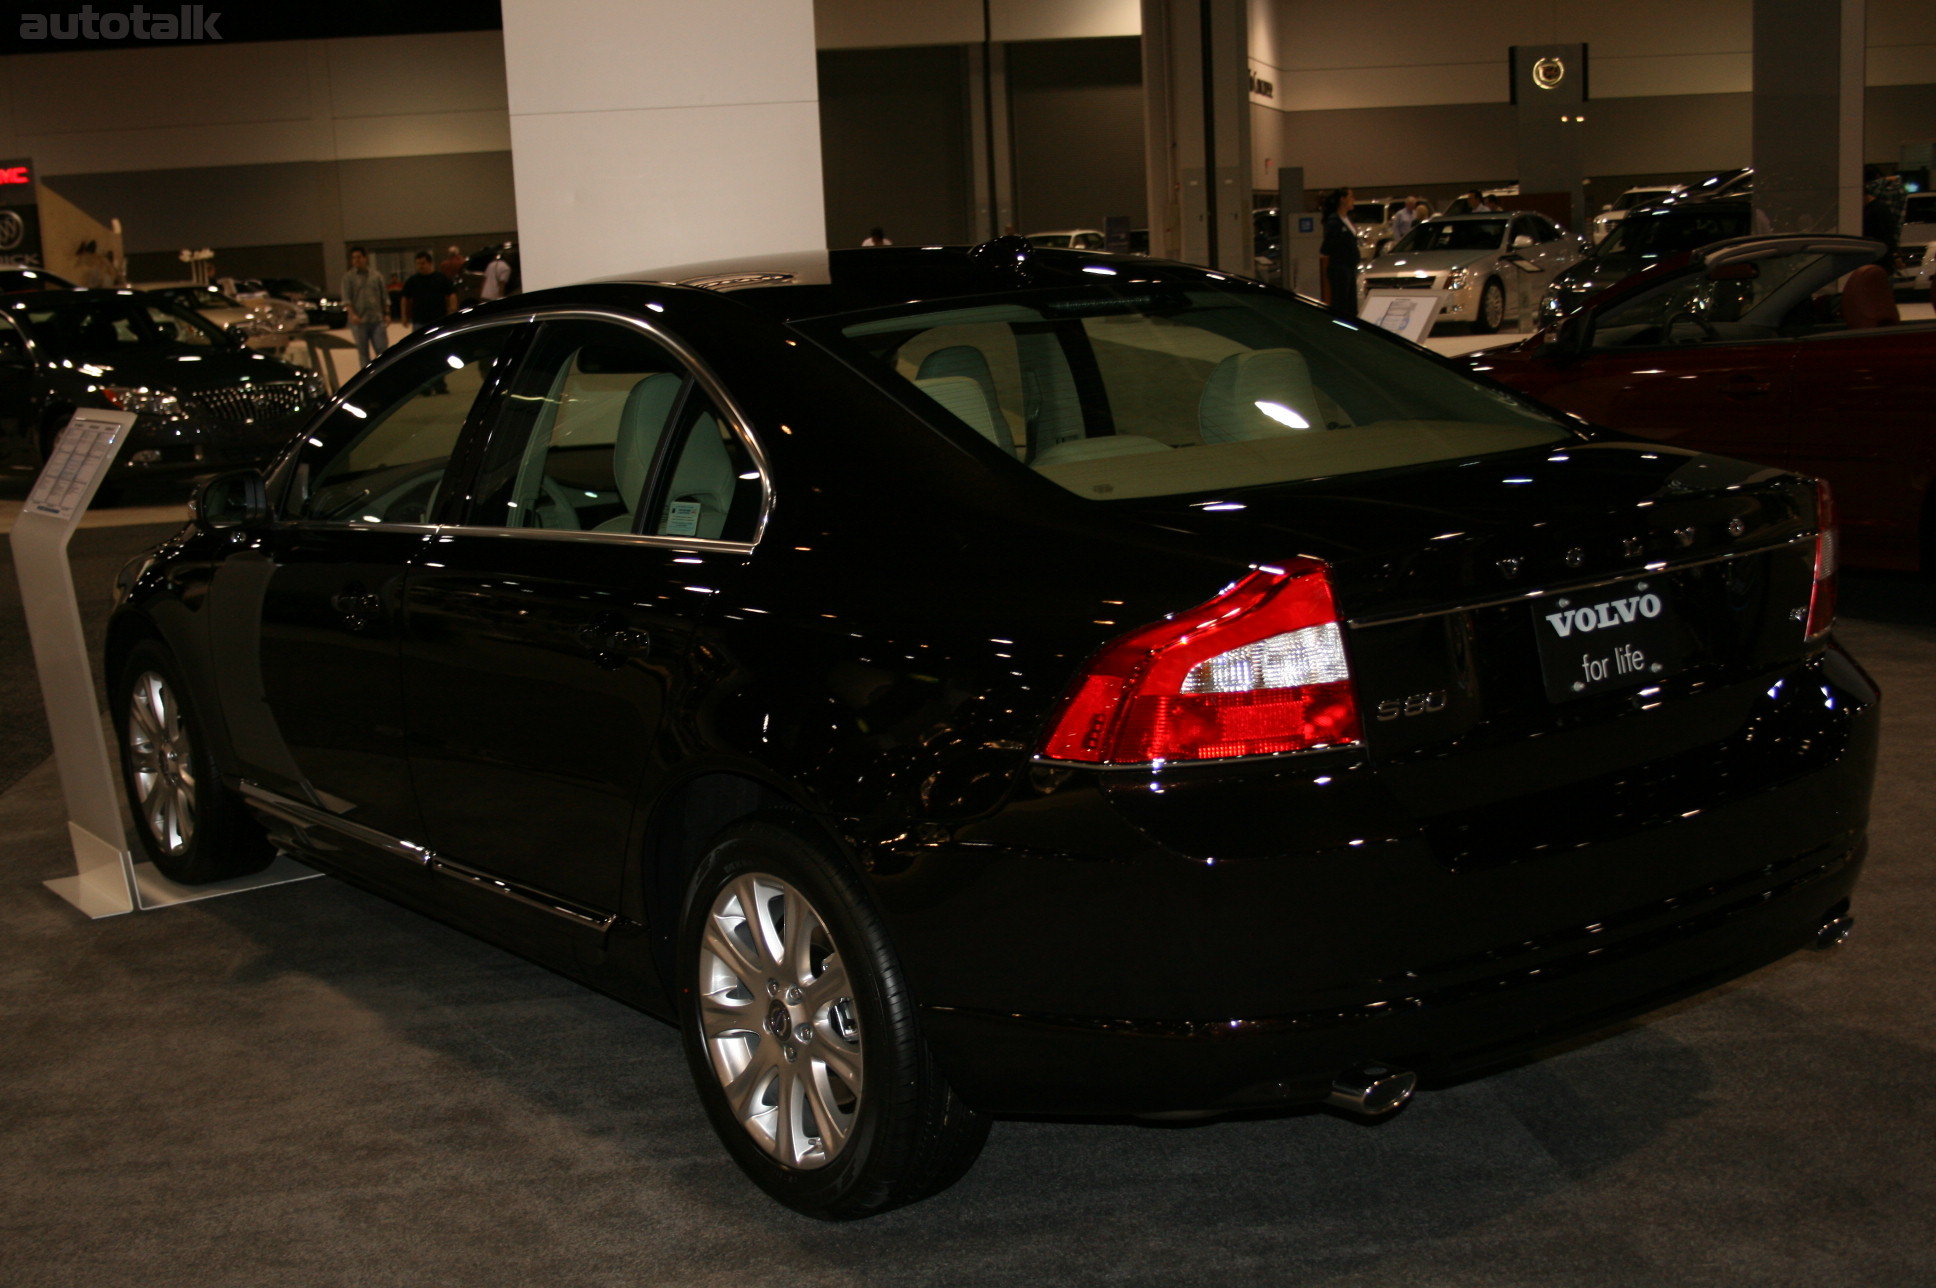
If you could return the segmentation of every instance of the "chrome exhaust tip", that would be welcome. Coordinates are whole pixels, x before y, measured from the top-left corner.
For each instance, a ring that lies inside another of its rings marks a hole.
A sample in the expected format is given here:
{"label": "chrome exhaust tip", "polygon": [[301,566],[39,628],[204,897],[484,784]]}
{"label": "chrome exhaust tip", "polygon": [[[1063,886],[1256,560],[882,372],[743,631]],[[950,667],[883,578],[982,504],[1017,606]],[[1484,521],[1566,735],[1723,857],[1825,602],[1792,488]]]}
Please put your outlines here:
{"label": "chrome exhaust tip", "polygon": [[1369,1118],[1383,1117],[1401,1108],[1412,1098],[1417,1086],[1417,1074],[1378,1065],[1365,1065],[1339,1075],[1325,1101],[1328,1106]]}
{"label": "chrome exhaust tip", "polygon": [[1825,922],[1816,933],[1816,938],[1811,946],[1816,950],[1825,950],[1834,948],[1846,942],[1853,932],[1854,918],[1845,913]]}

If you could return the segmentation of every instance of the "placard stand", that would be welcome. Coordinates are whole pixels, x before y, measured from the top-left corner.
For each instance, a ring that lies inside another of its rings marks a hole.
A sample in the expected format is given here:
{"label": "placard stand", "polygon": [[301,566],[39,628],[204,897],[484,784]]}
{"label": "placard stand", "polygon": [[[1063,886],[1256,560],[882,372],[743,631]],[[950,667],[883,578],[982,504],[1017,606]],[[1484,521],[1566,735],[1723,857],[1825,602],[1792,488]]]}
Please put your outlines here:
{"label": "placard stand", "polygon": [[12,529],[11,545],[68,815],[68,830],[77,865],[77,875],[44,882],[49,888],[93,919],[169,905],[321,875],[281,855],[263,872],[225,882],[189,887],[168,880],[147,862],[135,863],[128,847],[115,774],[105,740],[67,547],[102,479],[136,419],[132,412],[85,409],[77,411],[58,439]]}

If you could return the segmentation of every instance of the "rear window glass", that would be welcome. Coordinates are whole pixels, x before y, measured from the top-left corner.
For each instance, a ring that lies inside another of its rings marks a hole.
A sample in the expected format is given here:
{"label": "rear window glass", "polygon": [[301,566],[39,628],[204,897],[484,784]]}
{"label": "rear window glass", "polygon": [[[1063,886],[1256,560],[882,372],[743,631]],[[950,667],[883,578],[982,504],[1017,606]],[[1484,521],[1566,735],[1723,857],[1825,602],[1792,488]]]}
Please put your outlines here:
{"label": "rear window glass", "polygon": [[881,380],[920,392],[925,409],[963,425],[1005,455],[1081,496],[1103,500],[1187,494],[1413,465],[1548,444],[1573,437],[1570,430],[1530,404],[1459,374],[1407,346],[1282,294],[1251,287],[1135,285],[1043,290],[820,319],[799,325]]}

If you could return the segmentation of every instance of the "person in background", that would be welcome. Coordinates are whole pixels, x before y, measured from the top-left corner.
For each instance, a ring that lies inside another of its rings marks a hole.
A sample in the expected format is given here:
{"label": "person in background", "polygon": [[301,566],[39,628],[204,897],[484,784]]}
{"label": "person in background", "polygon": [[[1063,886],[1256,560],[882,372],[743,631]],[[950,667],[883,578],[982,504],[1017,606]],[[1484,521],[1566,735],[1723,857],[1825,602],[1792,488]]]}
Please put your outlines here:
{"label": "person in background", "polygon": [[[424,330],[439,323],[456,309],[456,295],[451,281],[434,267],[430,250],[422,250],[415,255],[416,273],[401,285],[402,320],[415,332]],[[446,395],[449,391],[444,379],[440,377],[427,392]]]}
{"label": "person in background", "polygon": [[1358,317],[1358,284],[1359,246],[1356,229],[1348,217],[1355,203],[1352,189],[1340,188],[1328,193],[1321,204],[1323,236],[1320,247],[1320,269],[1325,288],[1325,301],[1333,315],[1344,318]]}
{"label": "person in background", "polygon": [[869,236],[862,241],[861,246],[866,247],[880,247],[893,245],[892,241],[886,235],[883,228],[875,225],[870,231]]}
{"label": "person in background", "polygon": [[401,305],[402,301],[402,278],[399,272],[390,272],[386,286],[389,301],[388,316],[391,321],[401,321],[403,317]]}
{"label": "person in background", "polygon": [[342,277],[339,293],[345,303],[350,331],[355,342],[361,364],[366,365],[388,347],[387,326],[388,298],[382,276],[369,268],[369,257],[365,247],[355,246],[350,253],[351,268]]}
{"label": "person in background", "polygon": [[484,268],[481,290],[481,299],[487,302],[504,298],[510,293],[511,275],[511,268],[504,256],[500,254],[492,259]]}
{"label": "person in background", "polygon": [[1402,208],[1391,217],[1392,239],[1394,243],[1407,235],[1420,219],[1418,212],[1420,207],[1419,199],[1414,195],[1408,195],[1404,200]]}
{"label": "person in background", "polygon": [[461,291],[465,266],[465,257],[457,245],[448,247],[445,259],[438,266],[440,272],[452,283],[454,288]]}

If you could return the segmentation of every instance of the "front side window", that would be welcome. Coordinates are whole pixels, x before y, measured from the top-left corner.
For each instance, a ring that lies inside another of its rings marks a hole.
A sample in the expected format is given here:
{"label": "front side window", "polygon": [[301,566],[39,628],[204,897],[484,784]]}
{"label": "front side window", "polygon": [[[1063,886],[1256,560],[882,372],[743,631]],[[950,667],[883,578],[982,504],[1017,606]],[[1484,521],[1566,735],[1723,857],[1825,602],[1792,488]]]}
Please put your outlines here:
{"label": "front side window", "polygon": [[496,326],[460,333],[419,349],[377,371],[308,432],[295,455],[284,463],[287,481],[282,510],[288,518],[313,522],[420,524],[429,521],[459,437],[475,406],[490,393],[516,326]]}
{"label": "front side window", "polygon": [[1121,288],[1047,289],[961,302],[942,310],[909,308],[822,319],[801,326],[878,378],[921,393],[929,409],[952,418],[1011,458],[1080,495],[1100,500],[1194,493],[1396,467],[1569,440],[1572,432],[1523,401],[1447,370],[1428,358],[1285,296],[1249,288],[1128,283]]}

